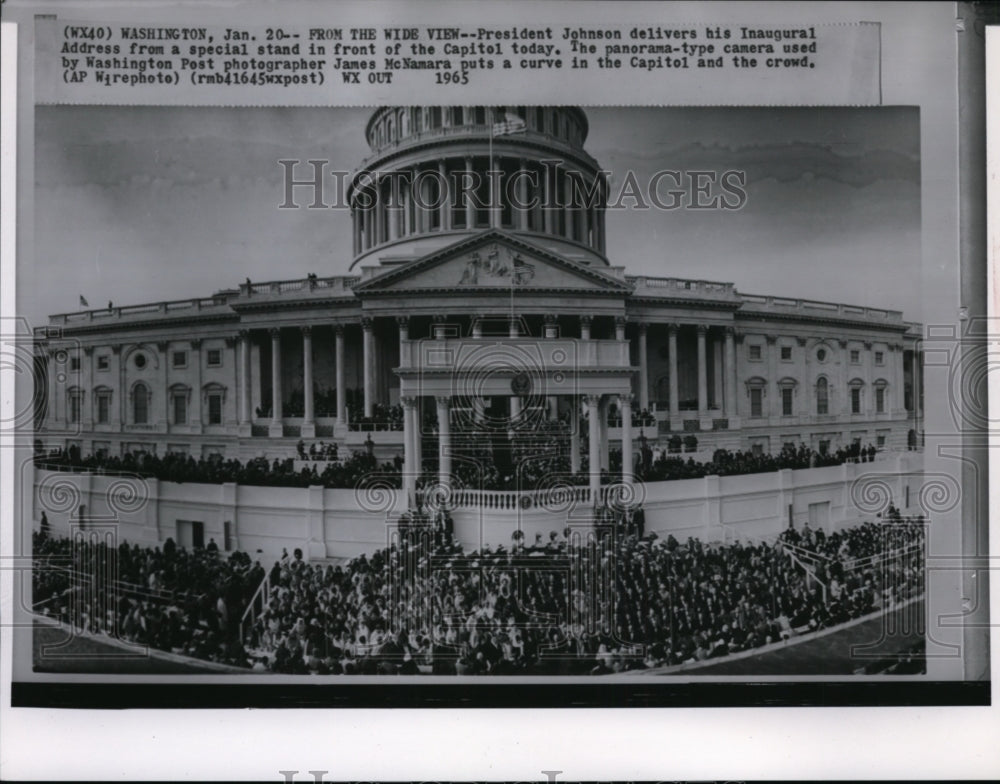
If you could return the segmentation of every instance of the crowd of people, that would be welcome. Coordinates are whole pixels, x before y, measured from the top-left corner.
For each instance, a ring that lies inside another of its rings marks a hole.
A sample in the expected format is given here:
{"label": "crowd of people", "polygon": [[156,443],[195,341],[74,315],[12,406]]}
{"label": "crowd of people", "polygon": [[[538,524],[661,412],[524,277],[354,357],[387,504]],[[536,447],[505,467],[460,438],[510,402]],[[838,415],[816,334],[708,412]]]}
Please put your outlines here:
{"label": "crowd of people", "polygon": [[[334,674],[596,674],[696,662],[754,648],[846,621],[923,593],[923,520],[903,520],[894,509],[882,520],[832,533],[788,531],[773,542],[716,544],[646,536],[637,512],[602,510],[603,530],[617,533],[580,544],[569,528],[527,544],[518,536],[508,545],[467,553],[454,542],[448,514],[403,516],[398,543],[339,565],[308,563],[298,551],[275,562],[269,572],[260,612],[243,631],[238,621],[266,574],[261,564],[238,552],[224,558],[213,545],[188,552],[169,541],[162,549],[123,544],[117,551],[120,579],[137,588],[120,591],[114,608],[94,608],[69,601],[73,590],[91,598],[95,592],[85,590],[92,554],[83,557],[66,541],[35,534],[35,600],[40,610],[93,632],[115,630],[119,636],[190,656],[275,672]],[[71,570],[60,566],[69,554],[77,559]]]}
{"label": "crowd of people", "polygon": [[777,454],[756,453],[751,450],[735,450],[717,449],[710,461],[698,462],[691,458],[685,459],[662,452],[643,454],[636,473],[645,481],[667,481],[675,479],[699,478],[710,475],[722,476],[770,472],[785,469],[802,469],[838,465],[851,461],[866,462],[875,460],[876,450],[875,446],[862,447],[858,442],[831,452],[823,454],[801,443],[798,447],[787,445]]}
{"label": "crowd of people", "polygon": [[233,482],[244,485],[282,487],[306,487],[317,484],[329,488],[354,488],[375,474],[383,481],[400,485],[400,460],[379,462],[371,450],[355,451],[350,457],[328,461],[321,471],[315,464],[297,469],[294,458],[268,460],[262,456],[245,461],[214,455],[197,458],[186,454],[173,452],[160,456],[146,452],[129,452],[122,456],[99,454],[82,457],[76,447],[37,456],[36,464],[50,470],[87,470],[95,472],[118,473],[154,478],[164,481],[218,484]]}
{"label": "crowd of people", "polygon": [[[402,454],[380,463],[375,457],[370,435],[364,449],[342,459],[337,443],[299,441],[295,450],[299,459],[327,463],[322,469],[315,465],[297,468],[294,459],[253,458],[245,462],[216,455],[197,458],[181,453],[169,453],[161,457],[147,452],[128,453],[120,457],[106,454],[82,456],[76,446],[36,456],[36,463],[51,470],[85,470],[110,473],[120,472],[152,477],[165,481],[214,483],[235,482],[246,485],[301,487],[318,484],[328,488],[353,488],[375,472],[381,480],[401,486]],[[531,431],[513,431],[502,436],[502,447],[489,438],[456,436],[453,441],[452,472],[458,486],[488,490],[528,490],[542,488],[551,482],[585,485],[589,482],[587,444],[581,444],[581,469],[574,473],[571,468],[567,429],[559,422],[548,422]],[[824,455],[804,445],[788,447],[773,455],[741,450],[716,449],[710,461],[696,461],[656,451],[644,442],[634,462],[635,478],[647,482],[757,473],[835,465],[851,460],[874,460],[875,447],[863,448],[855,444]],[[424,447],[423,471],[417,486],[436,483],[438,454],[432,443]],[[621,450],[609,450],[608,468],[601,471],[602,485],[619,481],[622,462]]]}
{"label": "crowd of people", "polygon": [[[204,548],[184,549],[168,539],[162,547],[148,548],[123,543],[113,550],[105,543],[75,542],[68,538],[54,538],[43,530],[33,536],[33,599],[36,610],[87,633],[107,635],[189,657],[247,668],[249,660],[238,629],[244,610],[266,573],[262,566],[240,551],[222,558],[214,541]],[[115,575],[113,585],[107,580]]]}

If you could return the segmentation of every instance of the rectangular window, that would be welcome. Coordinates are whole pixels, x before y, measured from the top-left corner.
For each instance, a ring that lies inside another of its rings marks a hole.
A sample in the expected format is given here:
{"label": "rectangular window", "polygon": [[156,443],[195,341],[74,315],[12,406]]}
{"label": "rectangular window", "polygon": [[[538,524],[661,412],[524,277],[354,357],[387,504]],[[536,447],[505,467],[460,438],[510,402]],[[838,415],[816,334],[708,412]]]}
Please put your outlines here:
{"label": "rectangular window", "polygon": [[782,412],[783,416],[793,416],[793,389],[785,387],[781,389],[782,401]]}
{"label": "rectangular window", "polygon": [[876,437],[876,446],[880,448],[884,447],[886,442],[886,437],[884,433],[879,433]]}
{"label": "rectangular window", "polygon": [[187,351],[174,351],[172,354],[172,367],[177,368],[184,368],[187,364]]}
{"label": "rectangular window", "polygon": [[789,346],[782,346],[780,350],[781,351],[780,356],[783,361],[790,361],[792,358],[792,348]]}
{"label": "rectangular window", "polygon": [[761,360],[761,345],[750,344],[749,347],[749,360]]}
{"label": "rectangular window", "polygon": [[187,399],[185,394],[176,394],[173,398],[173,402],[174,424],[182,425],[187,423]]}
{"label": "rectangular window", "polygon": [[875,362],[876,365],[884,365],[884,352],[880,351],[876,351],[874,354]]}
{"label": "rectangular window", "polygon": [[752,444],[751,449],[751,453],[755,456],[759,456],[763,455],[763,446],[760,442]]}
{"label": "rectangular window", "polygon": [[108,355],[101,355],[97,357],[97,369],[100,371],[107,371],[110,366],[110,359]]}
{"label": "rectangular window", "polygon": [[70,358],[70,371],[79,371],[81,365],[79,356],[74,356]]}
{"label": "rectangular window", "polygon": [[855,349],[850,351],[850,364],[860,364],[860,350]]}
{"label": "rectangular window", "polygon": [[222,423],[222,394],[213,393],[208,396],[208,424],[213,425],[217,425]]}
{"label": "rectangular window", "polygon": [[861,414],[861,390],[858,386],[851,389],[851,414]]}
{"label": "rectangular window", "polygon": [[110,402],[110,394],[106,393],[102,393],[97,396],[97,422],[100,424],[106,424],[109,422]]}
{"label": "rectangular window", "polygon": [[762,388],[750,388],[750,399],[751,417],[762,417]]}
{"label": "rectangular window", "polygon": [[876,391],[876,413],[884,413],[885,395],[885,389],[882,387],[877,387],[875,393]]}
{"label": "rectangular window", "polygon": [[818,450],[819,454],[825,456],[829,453],[830,441],[828,440],[821,440],[818,446]]}
{"label": "rectangular window", "polygon": [[73,424],[79,423],[80,419],[80,396],[76,394],[70,395],[70,402],[69,421]]}
{"label": "rectangular window", "polygon": [[209,349],[207,352],[207,367],[221,367],[222,363],[222,354],[221,349]]}

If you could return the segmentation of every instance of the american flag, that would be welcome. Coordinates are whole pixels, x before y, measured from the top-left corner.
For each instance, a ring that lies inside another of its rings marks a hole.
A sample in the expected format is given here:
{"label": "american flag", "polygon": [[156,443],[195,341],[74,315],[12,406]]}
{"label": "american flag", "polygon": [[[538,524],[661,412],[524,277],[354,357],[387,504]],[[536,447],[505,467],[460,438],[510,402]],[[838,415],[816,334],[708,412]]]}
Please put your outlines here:
{"label": "american flag", "polygon": [[524,132],[527,126],[524,120],[515,114],[507,112],[503,112],[500,121],[494,123],[492,127],[492,136],[499,136],[515,134]]}

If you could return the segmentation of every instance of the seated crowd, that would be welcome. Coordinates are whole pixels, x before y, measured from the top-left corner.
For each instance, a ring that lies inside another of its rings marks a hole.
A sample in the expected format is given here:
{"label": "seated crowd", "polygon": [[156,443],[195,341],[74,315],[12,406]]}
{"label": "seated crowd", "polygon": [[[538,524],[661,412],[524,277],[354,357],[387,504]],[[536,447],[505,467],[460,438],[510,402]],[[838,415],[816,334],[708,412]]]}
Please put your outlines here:
{"label": "seated crowd", "polygon": [[78,448],[73,447],[65,451],[56,451],[36,457],[36,465],[51,470],[88,470],[98,472],[131,474],[167,481],[217,484],[233,482],[243,485],[283,487],[306,487],[317,484],[329,488],[354,488],[374,474],[400,483],[398,461],[379,463],[372,453],[356,451],[348,458],[328,461],[321,471],[314,465],[296,470],[294,458],[268,460],[262,457],[251,459],[245,462],[216,455],[198,458],[180,453],[167,453],[163,457],[145,452],[127,453],[123,456],[101,455],[80,456]]}
{"label": "seated crowd", "polygon": [[[301,487],[318,484],[328,488],[354,488],[373,472],[401,486],[402,455],[381,463],[374,457],[374,444],[369,436],[365,451],[357,451],[340,460],[337,444],[298,442],[298,459],[329,463],[321,471],[314,465],[297,469],[293,459],[254,458],[245,462],[216,455],[198,458],[180,453],[169,453],[162,457],[145,452],[128,453],[121,457],[101,454],[83,457],[76,446],[36,456],[36,464],[51,470],[85,470],[136,474],[166,481],[215,483],[234,482],[246,485]],[[455,439],[452,466],[454,476],[462,486],[487,490],[528,490],[542,487],[553,481],[581,485],[588,484],[588,456],[585,436],[581,438],[581,470],[575,474],[571,472],[567,432],[559,421],[537,430],[512,433],[505,459],[499,461],[489,438]],[[756,454],[751,451],[717,449],[710,461],[700,462],[662,452],[656,453],[647,445],[640,450],[634,465],[636,478],[647,482],[769,472],[780,470],[837,465],[875,452],[855,445],[823,455],[802,444],[798,448],[786,447],[777,455]],[[437,453],[432,444],[424,448],[424,473],[418,484],[434,483],[437,476]],[[617,482],[621,468],[621,451],[613,448],[609,453],[609,470],[602,470],[602,484]]]}
{"label": "seated crowd", "polygon": [[[67,540],[53,540],[44,533],[35,535],[35,601],[42,611],[91,631],[115,630],[119,636],[199,658],[285,673],[585,674],[674,665],[727,655],[849,620],[923,592],[923,521],[904,521],[892,512],[893,533],[885,537],[882,523],[869,523],[826,536],[816,532],[788,533],[772,543],[707,544],[691,537],[684,543],[644,536],[639,514],[605,511],[601,517],[620,533],[580,547],[569,529],[527,546],[516,536],[511,545],[467,553],[451,539],[451,518],[445,513],[401,518],[399,543],[340,565],[307,563],[299,550],[272,565],[262,611],[241,637],[239,618],[265,575],[260,564],[237,552],[224,559],[214,547],[188,552],[169,543],[161,549],[123,545],[117,550],[121,579],[138,587],[122,591],[115,608],[88,608],[86,557],[72,570],[57,566],[73,551]],[[788,544],[823,561],[826,590],[785,552]],[[77,590],[84,601],[82,613],[71,619],[71,596]],[[900,554],[883,558],[885,543],[901,545]],[[580,580],[569,582],[572,559],[578,559]],[[615,588],[609,596],[599,589],[609,578]]]}

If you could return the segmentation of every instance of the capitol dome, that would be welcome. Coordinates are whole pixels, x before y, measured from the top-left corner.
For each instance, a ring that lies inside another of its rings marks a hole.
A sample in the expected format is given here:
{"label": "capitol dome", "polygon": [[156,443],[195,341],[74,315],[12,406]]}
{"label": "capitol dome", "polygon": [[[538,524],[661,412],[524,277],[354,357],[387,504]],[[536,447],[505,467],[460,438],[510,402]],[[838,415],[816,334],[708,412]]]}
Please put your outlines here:
{"label": "capitol dome", "polygon": [[605,267],[605,210],[607,187],[596,161],[584,150],[589,125],[585,114],[579,107],[383,107],[374,111],[366,126],[366,137],[372,153],[353,174],[347,193],[353,216],[353,267],[405,263],[476,233],[496,228],[522,235],[535,244],[583,264]]}

